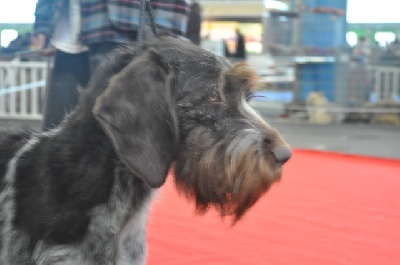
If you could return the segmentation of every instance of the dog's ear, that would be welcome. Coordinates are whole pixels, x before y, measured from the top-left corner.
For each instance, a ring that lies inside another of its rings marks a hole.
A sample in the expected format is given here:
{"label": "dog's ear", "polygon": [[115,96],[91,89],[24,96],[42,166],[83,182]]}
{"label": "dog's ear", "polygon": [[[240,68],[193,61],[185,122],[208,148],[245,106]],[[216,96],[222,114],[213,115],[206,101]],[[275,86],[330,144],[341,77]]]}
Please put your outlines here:
{"label": "dog's ear", "polygon": [[173,101],[173,95],[175,75],[173,71],[164,66],[155,53],[148,53],[144,55],[140,55],[119,73],[110,79],[108,87],[96,100],[93,113],[112,142],[117,154],[127,167],[151,187],[156,188],[161,186],[165,181],[170,165],[174,158],[178,142],[178,124]]}

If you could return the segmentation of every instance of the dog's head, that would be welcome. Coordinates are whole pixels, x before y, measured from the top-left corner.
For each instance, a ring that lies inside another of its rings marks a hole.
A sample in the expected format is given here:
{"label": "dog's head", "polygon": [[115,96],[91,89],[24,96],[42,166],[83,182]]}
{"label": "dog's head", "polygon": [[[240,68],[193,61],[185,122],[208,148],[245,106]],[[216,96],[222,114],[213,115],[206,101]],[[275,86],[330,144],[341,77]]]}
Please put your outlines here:
{"label": "dog's head", "polygon": [[178,189],[194,200],[199,212],[204,212],[211,206],[215,206],[223,216],[231,214],[236,222],[281,175],[281,165],[290,158],[290,149],[278,132],[268,125],[247,103],[256,81],[256,75],[243,64],[231,65],[225,60],[186,42],[169,37],[161,37],[147,42],[142,49],[127,66],[109,80],[108,86],[97,99],[94,109],[94,114],[111,140],[120,159],[137,175],[151,187],[160,187],[164,182],[171,164],[175,172],[175,181]]}

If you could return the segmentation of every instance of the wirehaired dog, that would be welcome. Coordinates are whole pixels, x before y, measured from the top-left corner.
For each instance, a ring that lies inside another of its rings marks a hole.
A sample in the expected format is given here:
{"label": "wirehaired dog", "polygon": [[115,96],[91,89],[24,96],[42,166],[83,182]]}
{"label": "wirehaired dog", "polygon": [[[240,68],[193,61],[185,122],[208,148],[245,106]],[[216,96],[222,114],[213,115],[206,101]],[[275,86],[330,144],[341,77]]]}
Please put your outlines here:
{"label": "wirehaired dog", "polygon": [[46,133],[0,133],[0,159],[1,189],[0,194],[1,264],[97,264],[144,264],[146,256],[146,222],[152,193],[164,183],[170,167],[173,171],[177,189],[195,202],[197,211],[204,212],[211,207],[218,209],[221,215],[231,217],[233,222],[238,221],[244,214],[281,176],[281,166],[290,158],[290,150],[277,131],[268,125],[247,103],[256,77],[243,63],[233,66],[226,61],[187,42],[165,36],[147,40],[141,48],[123,47],[112,53],[91,79],[87,89],[83,90],[79,104],[58,128]]}

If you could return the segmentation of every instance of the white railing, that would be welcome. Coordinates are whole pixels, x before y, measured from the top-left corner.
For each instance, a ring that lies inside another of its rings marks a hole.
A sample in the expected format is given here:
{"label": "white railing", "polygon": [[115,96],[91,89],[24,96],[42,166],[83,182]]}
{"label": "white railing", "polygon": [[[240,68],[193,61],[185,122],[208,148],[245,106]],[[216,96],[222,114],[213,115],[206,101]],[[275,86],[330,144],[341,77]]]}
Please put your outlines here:
{"label": "white railing", "polygon": [[[45,88],[49,66],[48,62],[39,61],[25,61],[14,60],[12,61],[0,61],[0,119],[4,118],[13,119],[25,119],[34,120],[41,119],[44,106]],[[374,66],[370,67],[374,82],[374,87],[373,89],[375,101],[400,101],[400,68],[384,66]]]}
{"label": "white railing", "polygon": [[25,61],[14,60],[4,62],[0,61],[0,118],[19,119],[41,119],[43,111],[45,91],[45,85],[47,78],[48,66],[47,62]]}
{"label": "white railing", "polygon": [[400,101],[400,67],[380,66],[372,66],[371,69],[374,82],[374,86],[373,90],[375,95],[375,101]]}

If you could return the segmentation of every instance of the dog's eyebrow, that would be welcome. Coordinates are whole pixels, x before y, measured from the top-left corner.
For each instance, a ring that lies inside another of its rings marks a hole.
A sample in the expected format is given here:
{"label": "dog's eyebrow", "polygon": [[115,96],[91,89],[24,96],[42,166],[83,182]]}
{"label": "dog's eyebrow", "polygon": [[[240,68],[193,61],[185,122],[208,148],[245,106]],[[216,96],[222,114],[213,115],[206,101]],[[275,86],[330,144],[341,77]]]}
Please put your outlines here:
{"label": "dog's eyebrow", "polygon": [[252,93],[254,90],[259,78],[257,74],[245,63],[235,63],[229,70],[225,72],[225,82],[234,85],[228,89],[230,89],[234,92],[240,92],[246,95]]}
{"label": "dog's eyebrow", "polygon": [[242,63],[237,63],[233,65],[233,67],[225,74],[235,76],[240,79],[244,79],[252,83],[256,83],[258,78],[257,74],[252,70],[248,64],[244,63],[240,62]]}

